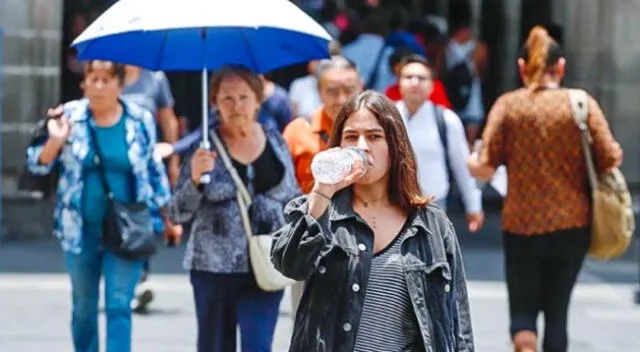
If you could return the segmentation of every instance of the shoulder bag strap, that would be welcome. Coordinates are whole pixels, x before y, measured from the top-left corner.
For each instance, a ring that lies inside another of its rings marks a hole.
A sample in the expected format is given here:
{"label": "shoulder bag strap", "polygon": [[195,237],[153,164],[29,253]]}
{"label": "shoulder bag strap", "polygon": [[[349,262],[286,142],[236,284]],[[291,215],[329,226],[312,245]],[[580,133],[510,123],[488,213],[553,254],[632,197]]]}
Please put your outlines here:
{"label": "shoulder bag strap", "polygon": [[231,162],[230,158],[222,142],[219,138],[215,130],[211,130],[210,133],[211,138],[216,148],[219,158],[220,156],[225,167],[230,174],[237,188],[237,200],[246,236],[250,240],[253,235],[252,227],[250,222],[250,218],[248,210],[252,202],[251,197],[246,187],[239,176],[236,169]]}
{"label": "shoulder bag strap", "polygon": [[588,97],[585,91],[578,89],[569,89],[569,95],[572,107],[574,118],[581,132],[581,142],[588,173],[589,181],[592,190],[596,188],[598,184],[596,168],[594,163],[591,148],[591,137],[587,121],[589,112],[588,109]]}
{"label": "shoulder bag strap", "polygon": [[108,184],[106,177],[106,171],[102,162],[103,158],[103,154],[99,145],[96,132],[91,119],[88,119],[87,123],[90,134],[91,145],[93,146],[95,154],[95,160],[99,170],[100,179],[103,186],[108,195],[109,199],[113,199],[113,194]]}
{"label": "shoulder bag strap", "polygon": [[252,201],[250,194],[241,179],[232,163],[228,154],[222,142],[215,131],[211,129],[210,134],[211,139],[215,145],[218,156],[220,156],[223,163],[225,167],[230,174],[236,186],[246,205],[249,206],[251,205]]}

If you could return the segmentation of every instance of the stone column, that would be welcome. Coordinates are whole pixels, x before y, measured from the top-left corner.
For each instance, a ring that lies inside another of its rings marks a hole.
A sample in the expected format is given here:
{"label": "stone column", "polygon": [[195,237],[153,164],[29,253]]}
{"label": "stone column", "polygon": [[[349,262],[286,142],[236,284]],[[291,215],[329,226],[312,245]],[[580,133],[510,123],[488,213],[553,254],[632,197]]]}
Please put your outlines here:
{"label": "stone column", "polygon": [[0,63],[0,72],[3,76],[3,98],[0,102],[3,120],[1,124],[2,142],[2,213],[0,242],[17,238],[36,237],[51,237],[53,208],[51,201],[37,201],[16,193],[17,185],[17,178],[23,167],[25,159],[24,149],[29,139],[29,133],[34,123],[46,114],[46,109],[59,102],[61,44],[63,0],[1,0],[0,5],[0,25],[4,32],[4,54]]}
{"label": "stone column", "polygon": [[640,186],[640,138],[640,87],[637,76],[640,71],[640,36],[640,23],[636,20],[640,14],[640,5],[637,1],[617,0],[568,0],[566,7],[566,16],[567,30],[565,38],[565,46],[568,65],[567,84],[586,89],[597,98],[605,113],[617,140],[622,144],[625,154],[625,161],[622,168],[630,184]]}
{"label": "stone column", "polygon": [[470,0],[471,10],[471,19],[472,17],[471,25],[474,32],[475,34],[480,33],[481,29],[482,2],[482,0]]}
{"label": "stone column", "polygon": [[27,141],[30,124],[36,121],[45,113],[47,108],[57,103],[59,98],[60,76],[60,60],[63,0],[2,0],[0,4],[0,24],[4,31],[4,59],[0,67],[4,78],[4,99],[2,103],[4,121],[2,122],[3,144],[3,151],[16,151],[9,153],[5,152],[3,156],[4,161],[3,172],[15,173],[22,167],[24,160],[23,149]]}
{"label": "stone column", "polygon": [[510,90],[516,87],[518,81],[517,60],[519,56],[520,47],[520,36],[521,12],[522,0],[503,0],[506,20],[504,24],[505,40],[504,61],[504,68],[502,86],[504,91]]}

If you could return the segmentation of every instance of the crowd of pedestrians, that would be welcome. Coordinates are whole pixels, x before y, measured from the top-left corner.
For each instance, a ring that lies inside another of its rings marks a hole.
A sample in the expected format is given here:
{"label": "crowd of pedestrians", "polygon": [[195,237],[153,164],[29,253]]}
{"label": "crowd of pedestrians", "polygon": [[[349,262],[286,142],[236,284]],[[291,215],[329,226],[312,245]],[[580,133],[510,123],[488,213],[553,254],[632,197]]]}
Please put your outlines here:
{"label": "crowd of pedestrians", "polygon": [[[60,240],[72,286],[72,336],[76,352],[99,351],[98,320],[99,279],[104,278],[107,324],[106,351],[130,352],[132,311],[142,312],[154,297],[148,281],[152,257],[131,259],[120,257],[103,244],[103,225],[113,201],[146,204],[152,215],[154,232],[177,244],[183,235],[188,236],[183,264],[192,285],[198,330],[197,351],[235,352],[238,326],[242,351],[270,351],[283,290],[264,290],[257,281],[250,257],[243,214],[247,210],[249,227],[255,234],[273,234],[272,259],[275,270],[296,281],[291,287],[295,317],[290,351],[474,351],[474,344],[463,257],[455,230],[446,213],[454,181],[464,206],[469,232],[479,231],[483,225],[482,191],[476,180],[489,180],[498,167],[507,166],[509,186],[503,211],[504,250],[511,325],[509,329],[517,352],[538,351],[537,315],[544,313],[543,352],[567,352],[567,318],[571,293],[589,246],[590,206],[585,163],[567,89],[561,86],[566,64],[561,46],[540,26],[532,29],[518,62],[524,86],[499,97],[486,117],[481,85],[488,59],[486,46],[473,35],[470,13],[443,25],[432,18],[410,26],[400,11],[389,17],[370,3],[361,16],[339,12],[323,24],[335,35],[330,58],[307,63],[308,74],[293,81],[288,90],[275,83],[270,73],[259,74],[240,66],[226,66],[214,72],[210,81],[210,135],[221,143],[208,150],[201,146],[202,129],[182,133],[170,85],[165,74],[105,61],[90,61],[81,66],[80,97],[48,111],[47,138],[27,147],[27,163],[32,174],[47,174],[57,167],[60,174],[55,211],[55,234]],[[367,162],[354,165],[350,173],[335,185],[315,181],[311,167],[315,156],[332,149],[354,147],[365,152]],[[588,123],[598,170],[604,172],[621,164],[622,154],[596,101],[590,97]],[[245,188],[252,203],[247,209],[239,202],[239,190]],[[317,6],[309,2],[307,9],[315,14]]]}

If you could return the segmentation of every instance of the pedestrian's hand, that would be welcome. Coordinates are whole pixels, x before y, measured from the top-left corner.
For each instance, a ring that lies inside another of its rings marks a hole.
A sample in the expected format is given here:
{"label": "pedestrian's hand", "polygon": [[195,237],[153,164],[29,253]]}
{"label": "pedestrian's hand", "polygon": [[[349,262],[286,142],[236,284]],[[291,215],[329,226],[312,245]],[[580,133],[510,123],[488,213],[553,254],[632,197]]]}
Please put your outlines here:
{"label": "pedestrian's hand", "polygon": [[178,224],[174,224],[166,218],[165,223],[165,231],[164,235],[165,243],[168,247],[174,247],[180,245],[183,233],[183,229],[182,225]]}
{"label": "pedestrian's hand", "polygon": [[172,143],[160,142],[155,145],[154,152],[154,156],[159,159],[164,159],[170,156],[174,153],[174,149]]}
{"label": "pedestrian's hand", "polygon": [[48,119],[47,124],[47,130],[50,138],[60,142],[64,142],[68,137],[70,133],[71,129],[71,124],[69,120],[64,116],[62,105],[60,105],[55,108],[48,110],[47,115]]}
{"label": "pedestrian's hand", "polygon": [[194,154],[191,161],[191,174],[192,180],[194,184],[199,185],[201,176],[205,173],[213,170],[215,166],[215,160],[217,156],[216,152],[200,148]]}
{"label": "pedestrian's hand", "polygon": [[467,214],[467,216],[468,228],[470,232],[475,232],[479,231],[482,227],[484,222],[484,214],[481,210],[481,212]]}
{"label": "pedestrian's hand", "polygon": [[52,119],[58,119],[62,117],[63,117],[64,112],[63,107],[64,106],[60,104],[54,108],[49,108],[47,112],[47,118]]}

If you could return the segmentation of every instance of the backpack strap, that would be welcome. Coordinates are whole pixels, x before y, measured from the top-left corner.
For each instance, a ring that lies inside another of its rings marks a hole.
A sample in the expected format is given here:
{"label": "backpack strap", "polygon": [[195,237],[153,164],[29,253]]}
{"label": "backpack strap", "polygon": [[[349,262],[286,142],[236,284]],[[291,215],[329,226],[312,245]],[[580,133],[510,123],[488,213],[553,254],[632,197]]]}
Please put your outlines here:
{"label": "backpack strap", "polygon": [[445,153],[445,159],[447,170],[450,175],[450,167],[449,156],[447,127],[444,115],[444,109],[436,104],[432,104],[433,106],[433,110],[436,121],[439,137]]}
{"label": "backpack strap", "polygon": [[[448,136],[446,122],[444,115],[445,109],[442,107],[432,103],[438,131],[441,143],[443,147],[444,153],[445,163],[447,174],[447,179],[450,185],[454,181],[450,161],[448,143]],[[452,200],[451,199],[451,190],[447,196],[447,206],[448,208]]]}

